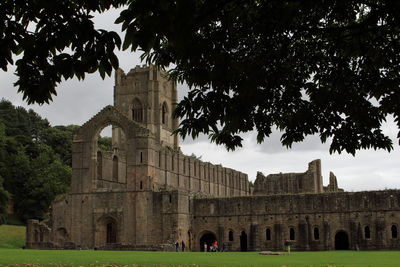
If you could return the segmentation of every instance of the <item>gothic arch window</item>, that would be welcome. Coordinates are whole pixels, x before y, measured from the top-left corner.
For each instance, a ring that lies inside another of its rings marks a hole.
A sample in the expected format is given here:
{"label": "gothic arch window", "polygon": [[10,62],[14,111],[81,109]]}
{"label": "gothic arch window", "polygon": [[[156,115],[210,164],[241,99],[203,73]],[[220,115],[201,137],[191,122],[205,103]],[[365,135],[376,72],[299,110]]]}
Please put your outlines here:
{"label": "gothic arch window", "polygon": [[318,227],[314,227],[314,234],[313,232],[314,236],[314,240],[319,240],[320,239],[319,228]]}
{"label": "gothic arch window", "polygon": [[369,226],[365,226],[364,229],[364,235],[365,239],[370,239],[371,237],[370,227]]}
{"label": "gothic arch window", "polygon": [[161,119],[163,125],[168,126],[168,107],[166,102],[164,102],[162,106],[162,110]]}
{"label": "gothic arch window", "polygon": [[290,228],[289,233],[289,239],[291,240],[295,240],[295,232],[294,228]]}
{"label": "gothic arch window", "polygon": [[271,240],[271,230],[272,229],[268,228],[266,230],[266,240],[269,241]]}
{"label": "gothic arch window", "polygon": [[228,234],[228,239],[229,241],[233,241],[234,239],[233,235],[233,231],[231,229]]}
{"label": "gothic arch window", "polygon": [[135,98],[132,103],[132,119],[135,121],[139,122],[143,122],[144,112],[143,106],[140,101],[139,99]]}
{"label": "gothic arch window", "polygon": [[97,153],[97,179],[102,179],[102,154],[99,150]]}
{"label": "gothic arch window", "polygon": [[393,239],[397,239],[398,237],[398,230],[396,225],[392,225],[391,228],[391,238]]}
{"label": "gothic arch window", "polygon": [[113,158],[113,181],[118,181],[118,158],[119,157],[115,156]]}

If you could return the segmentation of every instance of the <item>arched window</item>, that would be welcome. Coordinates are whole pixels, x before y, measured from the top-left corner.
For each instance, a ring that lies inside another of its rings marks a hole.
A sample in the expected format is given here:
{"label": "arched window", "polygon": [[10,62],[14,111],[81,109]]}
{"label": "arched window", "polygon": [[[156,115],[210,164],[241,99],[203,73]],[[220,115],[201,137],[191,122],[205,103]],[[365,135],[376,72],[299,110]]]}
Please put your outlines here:
{"label": "arched window", "polygon": [[115,156],[113,158],[113,181],[118,181],[118,158],[119,157]]}
{"label": "arched window", "polygon": [[102,179],[102,154],[99,150],[97,153],[97,179]]}
{"label": "arched window", "polygon": [[396,225],[392,225],[391,228],[391,236],[393,239],[397,239],[398,237],[398,232],[397,227]]}
{"label": "arched window", "polygon": [[371,238],[370,231],[370,227],[369,226],[365,226],[364,231],[365,240],[366,239],[370,239]]}
{"label": "arched window", "polygon": [[163,125],[168,126],[168,107],[165,101],[162,106],[162,110],[161,119]]}
{"label": "arched window", "polygon": [[319,240],[319,229],[320,228],[316,227],[314,229],[314,240]]}
{"label": "arched window", "polygon": [[234,239],[233,235],[233,231],[231,229],[228,234],[228,239],[229,241],[233,241]]}
{"label": "arched window", "polygon": [[270,228],[267,228],[266,231],[266,240],[271,240],[271,232]]}
{"label": "arched window", "polygon": [[135,98],[133,101],[132,106],[132,119],[135,121],[139,122],[143,122],[143,107],[139,99]]}
{"label": "arched window", "polygon": [[291,227],[289,232],[290,234],[290,238],[288,239],[292,240],[295,240],[295,230],[292,228]]}

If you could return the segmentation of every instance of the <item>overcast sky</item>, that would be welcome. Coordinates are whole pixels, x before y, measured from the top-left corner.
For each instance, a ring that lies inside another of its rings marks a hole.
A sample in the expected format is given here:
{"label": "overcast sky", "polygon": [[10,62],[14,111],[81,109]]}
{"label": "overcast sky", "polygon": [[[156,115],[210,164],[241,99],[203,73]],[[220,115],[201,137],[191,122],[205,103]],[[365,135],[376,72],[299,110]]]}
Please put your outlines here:
{"label": "overcast sky", "polygon": [[[329,155],[329,144],[322,144],[317,137],[309,137],[304,142],[294,145],[291,150],[281,147],[279,140],[280,134],[276,132],[261,145],[257,144],[254,132],[242,136],[245,140],[242,148],[232,152],[227,152],[224,147],[217,146],[209,143],[207,137],[203,136],[196,140],[186,140],[181,143],[181,150],[188,155],[193,153],[202,157],[202,160],[238,170],[248,174],[250,180],[254,180],[258,170],[266,174],[285,172],[306,172],[308,162],[318,158],[322,160],[322,169],[324,180],[324,186],[328,184],[329,171],[333,171],[337,177],[339,186],[349,191],[372,190],[390,188],[400,188],[400,148],[396,139],[398,130],[393,120],[389,118],[383,129],[394,141],[394,151],[389,153],[382,150],[367,150],[359,151],[355,157],[346,153]],[[103,81],[98,74],[88,75],[84,82],[75,79],[64,82],[57,89],[58,94],[49,105],[27,105],[22,99],[22,95],[16,93],[17,89],[13,85],[17,77],[13,74],[14,68],[10,68],[8,72],[0,71],[0,96],[10,100],[14,105],[18,105],[33,109],[43,117],[48,119],[52,125],[62,125],[75,124],[80,125],[88,120],[105,106],[113,103],[113,89],[114,77],[109,77]],[[121,68],[126,72],[140,64],[139,53],[118,52]],[[108,14],[96,17],[96,27],[118,31],[120,27],[112,24],[119,12],[111,10]],[[178,85],[178,89],[181,95],[188,90],[182,85]]]}

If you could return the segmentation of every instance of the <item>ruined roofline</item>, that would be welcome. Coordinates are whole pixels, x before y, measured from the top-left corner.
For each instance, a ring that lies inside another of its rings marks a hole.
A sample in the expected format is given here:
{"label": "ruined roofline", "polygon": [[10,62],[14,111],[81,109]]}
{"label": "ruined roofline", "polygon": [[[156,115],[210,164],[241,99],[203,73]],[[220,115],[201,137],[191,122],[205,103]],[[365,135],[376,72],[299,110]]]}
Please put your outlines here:
{"label": "ruined roofline", "polygon": [[349,196],[358,195],[365,195],[375,193],[381,194],[384,193],[400,193],[400,189],[384,189],[380,190],[374,190],[352,191],[344,191],[328,192],[318,193],[314,192],[296,193],[267,194],[248,195],[238,196],[228,196],[206,197],[199,197],[194,199],[204,201],[218,199],[220,200],[225,199],[230,200],[248,198],[260,198],[269,197],[274,198],[285,197],[312,196],[330,196],[334,195],[341,196],[345,195]]}

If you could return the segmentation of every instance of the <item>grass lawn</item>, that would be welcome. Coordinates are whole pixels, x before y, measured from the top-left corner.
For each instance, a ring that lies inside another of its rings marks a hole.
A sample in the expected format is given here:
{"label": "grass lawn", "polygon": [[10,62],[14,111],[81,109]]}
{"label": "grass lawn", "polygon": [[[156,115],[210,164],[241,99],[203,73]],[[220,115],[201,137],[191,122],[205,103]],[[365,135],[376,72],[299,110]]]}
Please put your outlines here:
{"label": "grass lawn", "polygon": [[[7,225],[0,225],[0,248],[21,248],[25,243],[25,229],[27,229],[23,226]],[[0,253],[0,257],[1,259],[1,255]]]}
{"label": "grass lawn", "polygon": [[270,255],[268,256],[260,255],[255,252],[247,252],[243,253],[237,252],[212,253],[190,252],[181,253],[171,252],[145,252],[123,251],[63,250],[33,250],[11,249],[0,249],[0,265],[28,264],[41,265],[66,265],[81,266],[122,265],[136,265],[147,266],[151,265],[186,266],[287,266],[344,266],[365,267],[369,266],[374,267],[395,267],[400,266],[400,251],[373,251],[367,252],[345,251],[311,252],[294,252],[289,255]]}

